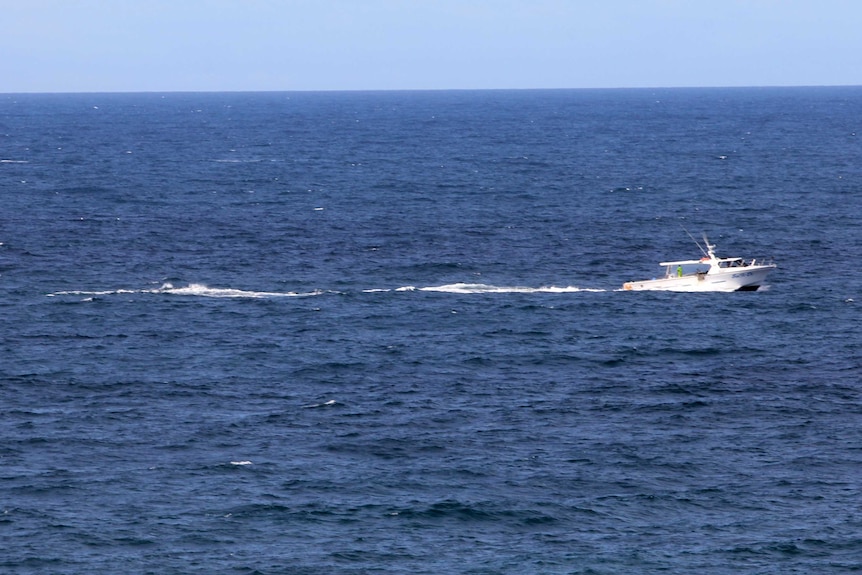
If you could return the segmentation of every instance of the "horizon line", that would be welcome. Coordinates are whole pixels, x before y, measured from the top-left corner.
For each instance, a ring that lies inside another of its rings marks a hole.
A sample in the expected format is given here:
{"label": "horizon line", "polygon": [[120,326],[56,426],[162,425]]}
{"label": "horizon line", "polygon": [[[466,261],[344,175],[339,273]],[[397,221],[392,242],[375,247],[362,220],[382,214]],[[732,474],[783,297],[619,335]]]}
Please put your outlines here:
{"label": "horizon line", "polygon": [[46,91],[37,90],[0,92],[2,96],[25,95],[92,95],[177,94],[218,94],[309,93],[394,93],[417,92],[493,92],[564,91],[614,91],[667,90],[766,89],[855,88],[862,87],[862,84],[767,84],[763,85],[721,85],[705,86],[701,85],[659,86],[577,87],[558,87],[554,88],[540,87],[518,88],[377,88],[313,89],[232,89],[218,90],[214,89],[140,90],[92,90]]}

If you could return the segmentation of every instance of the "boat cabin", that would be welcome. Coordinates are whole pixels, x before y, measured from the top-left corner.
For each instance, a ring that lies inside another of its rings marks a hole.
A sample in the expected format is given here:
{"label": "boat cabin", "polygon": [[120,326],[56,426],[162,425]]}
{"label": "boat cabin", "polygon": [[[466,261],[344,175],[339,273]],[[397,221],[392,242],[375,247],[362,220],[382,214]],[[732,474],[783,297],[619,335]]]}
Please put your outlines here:
{"label": "boat cabin", "polygon": [[742,258],[714,258],[704,257],[698,260],[686,260],[667,262],[661,262],[660,265],[666,268],[665,275],[666,278],[679,277],[694,275],[702,276],[708,273],[714,267],[722,270],[731,268],[744,267],[754,264],[754,260],[747,262]]}
{"label": "boat cabin", "polygon": [[723,258],[718,261],[718,267],[723,268],[745,267],[746,265],[742,258]]}

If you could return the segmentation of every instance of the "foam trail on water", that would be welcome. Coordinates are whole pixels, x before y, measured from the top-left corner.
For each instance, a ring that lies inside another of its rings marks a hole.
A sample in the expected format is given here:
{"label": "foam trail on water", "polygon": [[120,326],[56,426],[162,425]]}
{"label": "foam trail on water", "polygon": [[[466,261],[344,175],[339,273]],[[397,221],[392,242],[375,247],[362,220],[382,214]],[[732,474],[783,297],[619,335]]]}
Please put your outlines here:
{"label": "foam trail on water", "polygon": [[49,297],[55,297],[72,295],[73,296],[88,296],[92,297],[97,296],[104,296],[130,294],[151,293],[156,293],[156,290],[140,290],[118,289],[116,290],[103,290],[99,291],[77,290],[60,291],[46,294]]}
{"label": "foam trail on water", "polygon": [[[134,290],[124,289],[92,291],[78,290],[49,293],[47,297],[68,296],[84,296],[88,298],[103,296],[138,294],[162,294],[191,297],[222,298],[248,298],[252,299],[306,297],[322,295],[326,293],[338,293],[333,291],[316,290],[309,292],[284,292],[254,291],[231,288],[210,287],[204,284],[192,283],[185,286],[177,287],[170,283],[165,283],[160,288]],[[391,289],[362,289],[361,293],[413,292],[417,291],[459,294],[557,294],[587,292],[604,292],[606,289],[584,288],[572,286],[559,287],[555,286],[530,287],[520,286],[498,286],[474,283],[455,283],[436,286],[417,287],[409,285]]]}
{"label": "foam trail on water", "polygon": [[415,288],[408,286],[400,289],[397,291],[408,291],[416,289],[420,291],[462,294],[519,293],[525,294],[544,293],[567,293],[590,292],[601,292],[605,291],[604,289],[582,288],[571,286],[562,287],[552,286],[533,287],[515,286],[497,286],[482,284],[459,283],[436,286],[431,286],[419,288]]}
{"label": "foam trail on water", "polygon": [[289,297],[299,297],[319,295],[325,292],[317,290],[310,292],[303,293],[293,292],[279,292],[251,291],[229,288],[212,288],[203,284],[190,284],[185,287],[175,287],[171,284],[165,284],[153,293],[160,293],[187,296],[193,296],[217,298],[266,298]]}
{"label": "foam trail on water", "polygon": [[171,295],[216,298],[253,298],[251,299],[290,297],[306,297],[320,295],[326,292],[319,290],[308,292],[279,292],[253,291],[230,288],[214,288],[201,284],[193,283],[183,287],[176,287],[169,283],[165,283],[161,287],[154,289],[142,289],[136,290],[124,289],[93,291],[77,290],[49,293],[47,297],[68,296],[85,296],[90,297],[135,294],[167,294]]}

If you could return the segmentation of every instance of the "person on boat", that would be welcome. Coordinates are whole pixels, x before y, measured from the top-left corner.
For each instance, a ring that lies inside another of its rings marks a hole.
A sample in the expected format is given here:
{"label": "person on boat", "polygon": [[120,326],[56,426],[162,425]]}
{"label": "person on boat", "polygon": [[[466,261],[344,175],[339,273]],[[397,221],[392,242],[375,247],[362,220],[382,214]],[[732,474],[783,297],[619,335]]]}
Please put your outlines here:
{"label": "person on boat", "polygon": [[683,269],[681,265],[679,265],[677,269],[677,275],[678,277],[682,277],[683,275]]}

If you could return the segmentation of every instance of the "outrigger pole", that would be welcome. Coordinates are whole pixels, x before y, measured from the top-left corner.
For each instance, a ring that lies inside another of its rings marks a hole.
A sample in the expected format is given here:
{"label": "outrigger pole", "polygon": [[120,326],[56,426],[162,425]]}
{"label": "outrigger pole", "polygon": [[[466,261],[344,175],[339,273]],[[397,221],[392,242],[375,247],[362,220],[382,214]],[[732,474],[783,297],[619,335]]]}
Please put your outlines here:
{"label": "outrigger pole", "polygon": [[[709,257],[709,255],[694,237],[681,223],[680,226],[685,232],[694,242],[705,257]],[[707,246],[709,246],[708,242],[704,234],[704,239]]]}

